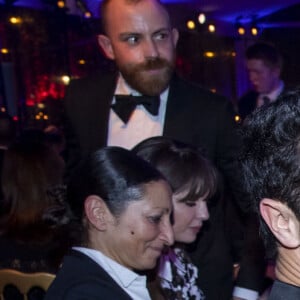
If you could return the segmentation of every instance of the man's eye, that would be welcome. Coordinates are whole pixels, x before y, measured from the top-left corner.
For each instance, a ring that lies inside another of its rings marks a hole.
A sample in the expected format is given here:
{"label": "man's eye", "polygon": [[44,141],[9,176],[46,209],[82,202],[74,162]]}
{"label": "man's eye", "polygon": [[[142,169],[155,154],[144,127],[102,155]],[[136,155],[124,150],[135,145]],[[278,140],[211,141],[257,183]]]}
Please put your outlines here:
{"label": "man's eye", "polygon": [[196,203],[194,202],[185,202],[186,205],[190,207],[192,207],[196,205]]}
{"label": "man's eye", "polygon": [[139,38],[135,36],[131,36],[126,39],[127,43],[132,44],[136,44],[138,42]]}
{"label": "man's eye", "polygon": [[165,32],[160,32],[162,33],[156,34],[155,38],[158,40],[164,40],[168,38],[169,37],[169,33]]}

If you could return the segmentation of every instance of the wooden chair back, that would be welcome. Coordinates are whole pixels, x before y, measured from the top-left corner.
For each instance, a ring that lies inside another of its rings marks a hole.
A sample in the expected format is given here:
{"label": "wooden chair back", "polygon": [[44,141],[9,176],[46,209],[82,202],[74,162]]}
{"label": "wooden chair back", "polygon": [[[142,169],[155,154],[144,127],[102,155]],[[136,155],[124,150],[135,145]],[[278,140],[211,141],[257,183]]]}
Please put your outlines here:
{"label": "wooden chair back", "polygon": [[27,295],[31,288],[36,287],[42,288],[46,292],[51,283],[54,279],[56,275],[52,274],[43,272],[31,273],[25,273],[10,269],[2,269],[0,272],[0,300],[4,300],[3,292],[5,287],[9,285],[15,286],[23,296],[24,300],[28,300]]}

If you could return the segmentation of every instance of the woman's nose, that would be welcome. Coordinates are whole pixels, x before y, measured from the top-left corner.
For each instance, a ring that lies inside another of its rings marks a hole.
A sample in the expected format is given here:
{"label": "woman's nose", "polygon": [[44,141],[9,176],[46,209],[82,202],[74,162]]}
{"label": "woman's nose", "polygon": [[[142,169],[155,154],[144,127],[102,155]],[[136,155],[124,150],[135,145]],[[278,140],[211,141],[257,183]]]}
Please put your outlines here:
{"label": "woman's nose", "polygon": [[205,221],[209,219],[209,213],[206,201],[201,201],[199,204],[198,213],[198,217]]}
{"label": "woman's nose", "polygon": [[170,220],[168,220],[164,225],[161,231],[161,239],[164,241],[165,245],[170,246],[174,243],[174,234],[172,226]]}

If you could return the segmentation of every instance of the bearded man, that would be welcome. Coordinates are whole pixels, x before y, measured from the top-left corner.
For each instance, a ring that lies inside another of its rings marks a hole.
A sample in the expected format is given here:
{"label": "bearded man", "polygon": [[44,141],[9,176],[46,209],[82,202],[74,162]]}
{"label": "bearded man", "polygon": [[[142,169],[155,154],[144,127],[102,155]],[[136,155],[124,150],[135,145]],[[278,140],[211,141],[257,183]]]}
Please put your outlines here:
{"label": "bearded man", "polygon": [[[229,183],[241,209],[247,212],[248,204],[242,192],[240,170],[236,157],[240,146],[235,126],[233,109],[230,101],[181,78],[175,73],[176,47],[179,36],[178,30],[172,27],[168,12],[158,0],[102,0],[100,10],[104,34],[98,35],[98,42],[107,57],[115,62],[118,72],[71,81],[66,94],[65,104],[67,121],[66,132],[66,149],[67,173],[77,164],[80,158],[105,145],[121,146],[129,149],[146,138],[163,135],[204,149],[207,155],[216,165]],[[191,253],[202,274],[200,285],[206,292],[208,299],[230,299],[233,285],[231,249],[226,240],[224,233],[223,212],[221,199],[210,212],[211,218],[207,229],[203,231],[195,248]]]}

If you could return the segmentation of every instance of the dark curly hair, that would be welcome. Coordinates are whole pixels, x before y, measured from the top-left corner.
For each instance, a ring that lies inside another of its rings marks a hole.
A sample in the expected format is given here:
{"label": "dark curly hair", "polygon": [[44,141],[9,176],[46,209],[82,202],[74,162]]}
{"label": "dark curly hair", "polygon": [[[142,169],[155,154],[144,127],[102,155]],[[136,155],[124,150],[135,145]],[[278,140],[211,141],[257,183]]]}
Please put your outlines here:
{"label": "dark curly hair", "polygon": [[266,224],[259,214],[259,205],[261,200],[265,197],[285,203],[295,214],[300,221],[300,143],[300,88],[283,95],[275,102],[266,107],[262,107],[254,112],[246,119],[243,131],[243,149],[241,157],[246,189],[252,199],[253,207],[260,217],[260,230],[270,255],[275,255],[277,251],[276,240]]}

